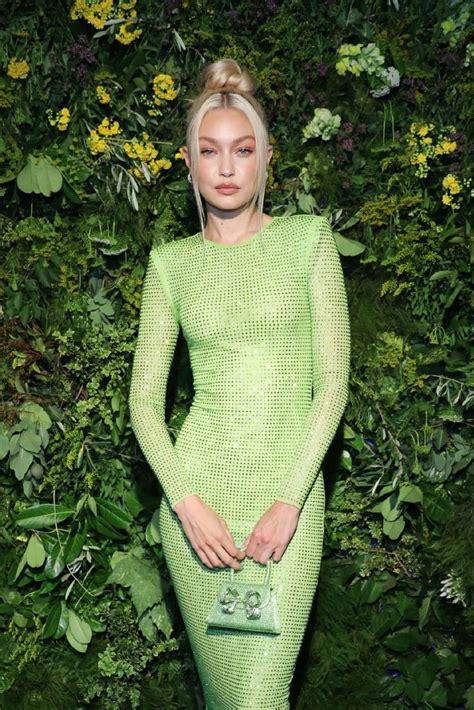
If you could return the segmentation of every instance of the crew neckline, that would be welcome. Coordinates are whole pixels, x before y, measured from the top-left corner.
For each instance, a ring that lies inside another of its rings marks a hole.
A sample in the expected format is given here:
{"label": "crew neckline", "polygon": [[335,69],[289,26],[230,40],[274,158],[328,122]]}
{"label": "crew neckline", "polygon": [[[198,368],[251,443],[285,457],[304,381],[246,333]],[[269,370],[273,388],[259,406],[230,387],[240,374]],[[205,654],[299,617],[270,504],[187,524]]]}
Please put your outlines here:
{"label": "crew neckline", "polygon": [[211,247],[224,248],[224,249],[229,248],[243,247],[253,242],[266,230],[272,225],[274,224],[275,220],[279,220],[283,217],[279,216],[273,216],[270,222],[263,226],[258,232],[249,238],[235,243],[227,243],[217,242],[213,240],[210,240],[204,237],[201,231],[197,233],[200,237],[203,242]]}

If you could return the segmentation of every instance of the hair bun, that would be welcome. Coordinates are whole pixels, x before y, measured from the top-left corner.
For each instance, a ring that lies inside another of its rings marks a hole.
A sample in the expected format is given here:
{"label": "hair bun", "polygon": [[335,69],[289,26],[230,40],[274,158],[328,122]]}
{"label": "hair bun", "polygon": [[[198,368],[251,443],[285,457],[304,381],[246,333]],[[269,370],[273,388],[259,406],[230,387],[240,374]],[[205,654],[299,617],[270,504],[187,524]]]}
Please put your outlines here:
{"label": "hair bun", "polygon": [[239,64],[233,58],[224,58],[207,65],[202,69],[201,81],[202,89],[209,92],[228,91],[234,91],[240,93],[254,94],[255,82],[249,73],[246,69],[242,70]]}

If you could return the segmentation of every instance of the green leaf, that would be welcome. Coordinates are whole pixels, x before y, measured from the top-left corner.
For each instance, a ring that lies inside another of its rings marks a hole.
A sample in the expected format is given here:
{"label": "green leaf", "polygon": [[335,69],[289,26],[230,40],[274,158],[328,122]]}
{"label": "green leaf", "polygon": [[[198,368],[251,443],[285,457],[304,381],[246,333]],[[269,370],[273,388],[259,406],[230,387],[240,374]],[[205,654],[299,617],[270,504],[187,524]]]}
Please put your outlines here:
{"label": "green leaf", "polygon": [[99,516],[95,517],[90,520],[90,525],[102,535],[108,538],[113,540],[122,541],[126,539],[126,536],[120,532],[115,528],[111,525],[104,519]]}
{"label": "green leaf", "polygon": [[418,706],[424,695],[424,689],[415,679],[411,679],[406,682],[405,687],[405,692],[409,699]]}
{"label": "green leaf", "polygon": [[121,529],[127,529],[132,522],[133,518],[128,511],[122,508],[108,500],[100,498],[95,498],[97,505],[97,509],[98,515],[102,517],[105,521],[114,527]]}
{"label": "green leaf", "polygon": [[64,570],[65,564],[63,556],[62,547],[58,540],[47,557],[44,571],[46,579],[56,579],[62,572]]}
{"label": "green leaf", "polygon": [[71,609],[69,609],[69,624],[68,628],[76,640],[80,644],[88,644],[92,637],[92,631],[89,624],[84,620],[83,620]]}
{"label": "green leaf", "polygon": [[394,540],[399,538],[405,526],[405,520],[402,514],[397,520],[391,521],[383,520],[383,531],[390,539]]}
{"label": "green leaf", "polygon": [[33,421],[46,429],[50,428],[52,424],[52,421],[47,413],[40,405],[35,402],[28,401],[20,405],[18,409],[20,416],[23,421],[29,419]]}
{"label": "green leaf", "polygon": [[423,498],[423,494],[419,486],[412,484],[403,484],[400,486],[399,497],[399,502],[411,502],[415,503],[422,502]]}
{"label": "green leaf", "polygon": [[366,248],[365,245],[360,242],[346,237],[342,235],[337,231],[333,231],[334,239],[339,252],[344,256],[356,256],[363,252]]}
{"label": "green leaf", "polygon": [[37,453],[41,450],[41,437],[37,434],[30,430],[24,430],[20,435],[20,441],[19,439],[20,446],[30,452]]}
{"label": "green leaf", "polygon": [[33,461],[33,455],[28,451],[26,449],[20,448],[17,454],[10,458],[10,467],[14,470],[16,478],[19,480],[22,480],[28,469]]}
{"label": "green leaf", "polygon": [[371,617],[371,628],[377,638],[383,638],[389,631],[395,627],[402,617],[400,613],[392,606],[384,606],[383,609]]}
{"label": "green leaf", "polygon": [[156,509],[153,514],[151,519],[146,529],[146,539],[149,545],[161,544],[161,537],[159,531],[158,525],[159,509]]}
{"label": "green leaf", "polygon": [[69,517],[74,514],[74,511],[61,504],[54,505],[50,504],[39,504],[25,509],[16,516],[15,521],[20,527],[31,529],[42,529],[49,528],[65,520]]}
{"label": "green leaf", "polygon": [[45,550],[42,543],[40,538],[35,534],[30,537],[26,550],[26,560],[29,566],[35,568],[41,567],[44,563],[46,556]]}
{"label": "green leaf", "polygon": [[66,563],[70,563],[78,557],[81,552],[85,542],[87,534],[87,524],[83,523],[77,532],[70,530],[68,536],[64,549],[64,559]]}
{"label": "green leaf", "polygon": [[386,646],[395,651],[403,652],[418,645],[419,644],[424,643],[424,637],[417,631],[413,629],[409,629],[407,630],[400,630],[385,638],[383,642]]}
{"label": "green leaf", "polygon": [[381,507],[381,512],[383,516],[386,521],[393,521],[397,519],[401,514],[401,510],[398,506],[398,492],[394,492],[387,498],[382,502]]}
{"label": "green leaf", "polygon": [[453,512],[453,507],[452,503],[444,491],[436,491],[429,488],[424,488],[424,509],[427,516],[430,520],[436,523],[446,523],[452,518]]}
{"label": "green leaf", "polygon": [[421,630],[427,620],[429,614],[431,602],[431,596],[427,595],[423,600],[419,610],[419,620],[418,626]]}
{"label": "green leaf", "polygon": [[0,459],[2,459],[6,457],[9,452],[9,440],[8,436],[3,433],[0,433]]}
{"label": "green leaf", "polygon": [[61,603],[58,601],[53,604],[50,610],[43,628],[42,637],[44,639],[51,637],[56,633],[58,629],[61,616]]}
{"label": "green leaf", "polygon": [[82,644],[78,642],[72,633],[69,626],[66,631],[66,637],[70,645],[77,651],[82,653],[86,653],[88,648],[88,644]]}
{"label": "green leaf", "polygon": [[421,654],[416,660],[412,662],[410,670],[410,676],[425,690],[429,688],[436,676],[436,674],[439,669],[439,663],[434,655],[427,655]]}
{"label": "green leaf", "polygon": [[361,587],[360,603],[370,604],[376,601],[380,597],[384,590],[384,584],[371,578],[363,580]]}
{"label": "green leaf", "polygon": [[[149,560],[140,558],[131,552],[116,552],[112,556],[111,561],[112,571],[105,584],[118,584],[129,589],[133,603],[140,618],[148,609],[158,605],[164,605],[160,612],[160,616],[163,620],[162,631],[166,632],[171,629],[170,618],[164,602],[164,595],[162,581],[155,564]],[[138,554],[144,554],[140,549]]]}
{"label": "green leaf", "polygon": [[34,193],[43,195],[49,197],[53,192],[57,192],[61,189],[63,180],[60,170],[46,158],[42,156],[34,156],[30,153],[27,158],[27,163],[17,176],[16,182],[19,189],[28,194]]}
{"label": "green leaf", "polygon": [[435,679],[431,687],[426,692],[424,696],[424,700],[429,703],[435,706],[445,708],[447,705],[447,691],[439,680]]}
{"label": "green leaf", "polygon": [[439,648],[436,654],[437,658],[441,661],[443,672],[446,674],[452,673],[455,670],[459,670],[461,666],[459,654],[455,653],[449,648]]}

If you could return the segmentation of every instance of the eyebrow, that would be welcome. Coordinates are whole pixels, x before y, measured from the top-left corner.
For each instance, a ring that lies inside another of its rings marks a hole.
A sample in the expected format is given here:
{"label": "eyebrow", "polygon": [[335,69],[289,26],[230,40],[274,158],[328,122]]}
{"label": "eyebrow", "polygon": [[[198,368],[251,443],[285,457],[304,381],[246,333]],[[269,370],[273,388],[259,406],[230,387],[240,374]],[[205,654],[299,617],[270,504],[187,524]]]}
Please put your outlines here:
{"label": "eyebrow", "polygon": [[[235,143],[243,141],[249,139],[255,140],[255,139],[253,135],[246,135],[236,139],[231,142]],[[211,142],[215,144],[219,142],[210,137],[205,136],[201,136],[200,135],[199,140],[205,140]]]}

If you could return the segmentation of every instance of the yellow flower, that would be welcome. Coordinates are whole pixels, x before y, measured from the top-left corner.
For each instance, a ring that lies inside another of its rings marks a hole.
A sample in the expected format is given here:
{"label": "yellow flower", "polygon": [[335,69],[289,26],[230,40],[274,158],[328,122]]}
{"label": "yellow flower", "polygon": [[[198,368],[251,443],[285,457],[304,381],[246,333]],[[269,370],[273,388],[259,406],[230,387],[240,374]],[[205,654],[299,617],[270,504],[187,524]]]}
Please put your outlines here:
{"label": "yellow flower", "polygon": [[104,153],[108,147],[108,142],[103,138],[101,138],[95,129],[92,129],[87,139],[87,143],[91,153],[95,155],[100,153]]}
{"label": "yellow flower", "polygon": [[66,130],[70,121],[70,112],[67,107],[63,107],[60,111],[57,112],[55,117],[53,117],[51,109],[47,109],[46,112],[48,116],[48,120],[51,126],[57,126],[58,130],[62,131]]}
{"label": "yellow flower", "polygon": [[13,58],[9,60],[7,72],[8,76],[14,79],[25,79],[27,76],[30,70],[28,62],[25,60],[17,60]]}
{"label": "yellow flower", "polygon": [[449,191],[452,194],[457,194],[461,191],[461,187],[458,180],[457,181],[456,176],[451,173],[443,178],[442,185],[444,189]]}
{"label": "yellow flower", "polygon": [[443,194],[442,199],[443,204],[447,205],[451,204],[452,200],[451,196],[447,195],[448,194]]}
{"label": "yellow flower", "polygon": [[419,153],[417,156],[417,162],[420,163],[426,163],[426,155],[423,153]]}
{"label": "yellow flower", "polygon": [[103,29],[106,22],[109,18],[113,8],[113,0],[98,0],[90,4],[89,0],[75,0],[70,10],[70,16],[72,20],[85,19],[97,29]]}
{"label": "yellow flower", "polygon": [[184,159],[185,156],[184,151],[184,146],[181,146],[179,150],[175,153],[174,158],[177,159]]}
{"label": "yellow flower", "polygon": [[157,74],[153,79],[153,83],[154,101],[156,105],[160,105],[160,99],[164,99],[170,101],[176,98],[177,94],[172,77],[169,74]]}
{"label": "yellow flower", "polygon": [[143,33],[143,29],[136,29],[132,31],[128,30],[129,26],[131,29],[135,23],[132,21],[120,25],[118,33],[115,34],[115,39],[124,45],[129,45]]}
{"label": "yellow flower", "polygon": [[104,86],[100,85],[96,85],[96,94],[100,102],[100,103],[105,104],[110,103],[111,99],[110,95],[107,91]]}
{"label": "yellow flower", "polygon": [[122,44],[127,45],[142,34],[143,29],[137,29],[132,32],[128,30],[134,25],[137,12],[133,9],[137,0],[124,1],[118,2],[118,7],[114,8],[114,0],[75,0],[70,11],[70,16],[73,20],[84,19],[97,29],[103,29],[107,21],[111,19],[125,20],[121,25],[113,37]]}
{"label": "yellow flower", "polygon": [[443,140],[436,146],[435,150],[437,154],[444,154],[452,152],[456,149],[457,145],[456,141],[453,141]]}
{"label": "yellow flower", "polygon": [[114,121],[111,125],[108,117],[105,117],[97,129],[100,134],[106,136],[115,135],[121,132],[121,129],[119,125],[118,121]]}
{"label": "yellow flower", "polygon": [[428,132],[434,129],[434,125],[435,124],[431,123],[430,124],[426,124],[422,125],[418,128],[418,133],[421,137],[426,136]]}

